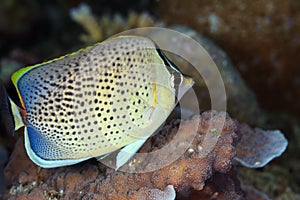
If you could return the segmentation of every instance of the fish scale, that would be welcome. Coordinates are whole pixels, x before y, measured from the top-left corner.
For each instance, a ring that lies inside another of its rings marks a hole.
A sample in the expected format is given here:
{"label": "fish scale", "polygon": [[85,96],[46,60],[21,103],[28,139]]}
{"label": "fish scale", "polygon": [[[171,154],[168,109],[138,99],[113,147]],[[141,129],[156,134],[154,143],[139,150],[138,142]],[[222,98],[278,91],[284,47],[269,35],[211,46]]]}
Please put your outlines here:
{"label": "fish scale", "polygon": [[[44,63],[22,69],[14,74],[12,79],[18,91],[23,107],[26,111],[25,122],[25,147],[30,158],[42,167],[56,167],[76,163],[82,160],[106,154],[128,145],[142,137],[148,137],[160,126],[170,113],[176,104],[175,95],[174,78],[165,65],[165,61],[159,55],[155,45],[149,38],[133,36],[125,36],[112,39],[66,56]],[[62,161],[72,160],[65,165]],[[175,70],[182,78],[182,74]],[[189,81],[189,86],[193,85]]]}

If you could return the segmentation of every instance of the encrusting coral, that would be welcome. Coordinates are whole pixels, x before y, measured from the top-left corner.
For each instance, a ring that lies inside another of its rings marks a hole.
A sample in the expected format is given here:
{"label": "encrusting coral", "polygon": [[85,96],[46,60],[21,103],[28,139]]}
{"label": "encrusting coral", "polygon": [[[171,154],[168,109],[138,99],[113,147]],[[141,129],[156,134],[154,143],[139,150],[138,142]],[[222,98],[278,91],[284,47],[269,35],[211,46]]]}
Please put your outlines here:
{"label": "encrusting coral", "polygon": [[[177,131],[181,128],[180,141],[184,141],[192,139],[185,137],[195,130],[195,125],[198,129],[192,142],[184,154],[180,156],[178,160],[160,169],[143,173],[132,173],[117,171],[97,162],[93,159],[73,166],[50,169],[42,169],[33,164],[27,157],[22,144],[24,139],[20,138],[17,144],[5,169],[5,174],[10,190],[3,196],[8,199],[38,199],[47,198],[80,199],[84,198],[93,199],[174,199],[174,188],[178,196],[183,198],[192,189],[198,196],[202,196],[208,199],[212,197],[216,199],[242,199],[244,195],[240,187],[232,162],[236,155],[236,145],[242,136],[242,132],[239,132],[239,124],[227,116],[222,131],[216,133],[214,129],[222,122],[224,113],[212,111],[208,111],[180,123],[180,128],[178,128],[178,121],[164,127],[160,133],[149,139],[140,151],[141,152],[153,151],[159,149],[162,144],[169,143],[175,135],[178,135]],[[207,151],[209,146],[213,144],[214,138],[218,138],[211,151]],[[169,152],[175,152],[178,147],[173,145]],[[133,163],[128,163],[122,169],[130,168]],[[143,163],[136,163],[136,168]]]}

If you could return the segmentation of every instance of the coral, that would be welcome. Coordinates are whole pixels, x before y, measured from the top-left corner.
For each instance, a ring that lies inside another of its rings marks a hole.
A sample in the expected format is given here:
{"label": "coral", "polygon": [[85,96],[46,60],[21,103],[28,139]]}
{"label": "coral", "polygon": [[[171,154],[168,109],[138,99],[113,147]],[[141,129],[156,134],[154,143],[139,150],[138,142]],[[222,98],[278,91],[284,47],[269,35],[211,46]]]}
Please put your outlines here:
{"label": "coral", "polygon": [[245,125],[240,127],[240,131],[242,136],[236,148],[238,153],[235,159],[244,166],[251,168],[257,168],[265,166],[269,162],[274,158],[280,156],[285,150],[288,144],[288,142],[281,132],[279,130],[273,131],[265,131],[257,128],[253,130],[249,126]]}
{"label": "coral", "polygon": [[265,129],[270,129],[274,128],[281,130],[286,133],[289,141],[288,147],[285,153],[279,158],[274,159],[271,163],[267,165],[263,168],[258,170],[253,170],[241,167],[239,169],[239,178],[242,183],[248,187],[254,187],[259,190],[265,193],[272,199],[300,199],[299,190],[299,183],[300,177],[298,172],[300,168],[299,159],[299,138],[300,133],[299,124],[299,120],[286,113],[270,113],[266,116],[267,118],[267,124],[259,125]]}
{"label": "coral", "polygon": [[101,41],[112,35],[131,28],[151,26],[155,25],[154,19],[148,14],[144,12],[144,13],[139,14],[133,11],[129,13],[125,19],[118,14],[115,14],[113,17],[106,15],[103,16],[99,19],[93,14],[90,7],[86,4],[82,3],[77,7],[70,10],[70,15],[72,19],[83,27],[87,34],[81,36],[81,40],[87,43],[92,43],[96,42]]}
{"label": "coral", "polygon": [[235,169],[231,169],[228,173],[225,174],[216,172],[211,178],[206,181],[206,184],[203,190],[199,191],[193,190],[188,192],[188,194],[179,194],[178,199],[185,200],[200,200],[198,199],[205,200],[209,200],[213,199],[222,200],[234,199],[236,200],[240,199],[244,199],[244,194],[242,190],[241,189],[237,175],[237,173]]}
{"label": "coral", "polygon": [[71,9],[70,14],[71,18],[78,23],[81,24],[88,34],[89,35],[82,35],[81,38],[84,41],[96,41],[102,38],[103,38],[102,30],[100,25],[97,21],[95,17],[92,15],[90,7],[86,4],[82,4],[77,8],[75,8]]}

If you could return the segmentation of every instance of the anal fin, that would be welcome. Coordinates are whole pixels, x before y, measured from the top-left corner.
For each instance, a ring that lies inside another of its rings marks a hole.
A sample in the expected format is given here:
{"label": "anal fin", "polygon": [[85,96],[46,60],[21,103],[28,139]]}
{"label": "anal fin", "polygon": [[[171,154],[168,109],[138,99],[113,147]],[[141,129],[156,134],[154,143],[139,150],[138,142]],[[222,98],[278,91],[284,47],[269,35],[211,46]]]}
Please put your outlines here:
{"label": "anal fin", "polygon": [[147,137],[139,139],[138,140],[131,143],[122,148],[118,154],[116,158],[116,170],[122,166],[130,160],[141,147],[146,141],[149,138]]}

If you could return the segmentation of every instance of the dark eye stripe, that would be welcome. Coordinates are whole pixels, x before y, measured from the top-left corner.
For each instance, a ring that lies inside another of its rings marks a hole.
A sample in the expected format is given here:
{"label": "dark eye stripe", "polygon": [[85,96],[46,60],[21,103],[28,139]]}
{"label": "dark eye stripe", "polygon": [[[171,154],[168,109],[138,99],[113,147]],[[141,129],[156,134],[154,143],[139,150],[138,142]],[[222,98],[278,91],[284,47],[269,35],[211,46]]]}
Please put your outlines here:
{"label": "dark eye stripe", "polygon": [[178,67],[171,61],[167,58],[163,52],[158,48],[156,48],[157,51],[159,55],[162,59],[164,63],[164,64],[170,73],[174,78],[174,82],[173,80],[175,92],[176,95],[175,96],[177,102],[177,98],[179,91],[180,84],[182,83],[183,75],[180,71]]}

